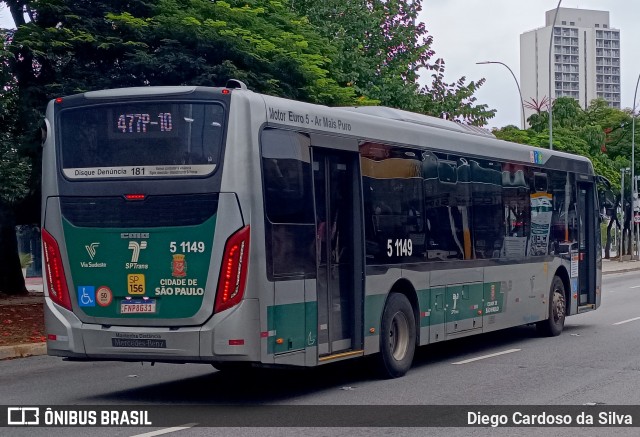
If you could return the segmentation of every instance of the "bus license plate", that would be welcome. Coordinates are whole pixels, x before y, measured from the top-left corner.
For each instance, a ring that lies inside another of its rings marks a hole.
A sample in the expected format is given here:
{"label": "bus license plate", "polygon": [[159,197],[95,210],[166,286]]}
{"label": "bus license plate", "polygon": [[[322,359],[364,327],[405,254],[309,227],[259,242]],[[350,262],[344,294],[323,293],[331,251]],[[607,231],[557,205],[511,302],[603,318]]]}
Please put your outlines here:
{"label": "bus license plate", "polygon": [[156,313],[156,302],[154,298],[149,300],[133,300],[125,301],[121,302],[121,314],[129,314],[152,313]]}

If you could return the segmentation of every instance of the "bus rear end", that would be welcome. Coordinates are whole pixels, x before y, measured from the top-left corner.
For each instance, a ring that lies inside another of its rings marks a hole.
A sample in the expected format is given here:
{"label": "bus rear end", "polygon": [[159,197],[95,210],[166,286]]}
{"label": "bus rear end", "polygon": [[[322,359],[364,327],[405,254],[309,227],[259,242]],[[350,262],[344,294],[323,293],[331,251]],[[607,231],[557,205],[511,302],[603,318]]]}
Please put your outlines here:
{"label": "bus rear end", "polygon": [[249,228],[243,218],[237,195],[233,191],[222,192],[223,163],[231,93],[228,89],[183,87],[121,89],[85,93],[52,101],[47,110],[47,134],[43,158],[42,234],[46,293],[47,348],[50,355],[87,359],[140,360],[175,362],[215,361],[216,356],[233,356],[235,361],[259,361],[259,311],[257,300],[244,298],[249,248]]}

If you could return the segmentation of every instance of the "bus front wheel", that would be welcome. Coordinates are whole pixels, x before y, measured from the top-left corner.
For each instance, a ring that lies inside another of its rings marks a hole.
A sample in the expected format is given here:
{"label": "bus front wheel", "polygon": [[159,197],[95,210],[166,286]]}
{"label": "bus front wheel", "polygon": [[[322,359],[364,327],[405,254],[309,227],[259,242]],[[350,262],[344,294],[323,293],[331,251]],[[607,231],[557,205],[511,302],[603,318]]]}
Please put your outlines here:
{"label": "bus front wheel", "polygon": [[415,351],[416,341],[416,324],[412,306],[405,295],[398,293],[392,293],[388,299],[383,312],[381,323],[379,369],[381,376],[388,378],[396,378],[404,375],[411,367]]}
{"label": "bus front wheel", "polygon": [[564,284],[560,277],[554,276],[551,286],[549,301],[549,319],[537,323],[537,327],[540,333],[545,336],[558,336],[562,332],[564,325],[566,313],[566,305]]}

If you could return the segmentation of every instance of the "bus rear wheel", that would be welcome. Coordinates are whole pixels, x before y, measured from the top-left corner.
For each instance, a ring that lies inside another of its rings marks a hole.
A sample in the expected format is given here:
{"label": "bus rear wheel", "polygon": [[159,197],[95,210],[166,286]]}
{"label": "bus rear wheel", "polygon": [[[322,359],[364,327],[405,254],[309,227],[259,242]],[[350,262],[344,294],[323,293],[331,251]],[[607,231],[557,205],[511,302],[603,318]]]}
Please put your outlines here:
{"label": "bus rear wheel", "polygon": [[545,336],[558,336],[562,332],[564,325],[566,314],[566,305],[564,284],[560,277],[554,276],[551,286],[549,302],[549,319],[537,323],[537,327],[540,333]]}
{"label": "bus rear wheel", "polygon": [[382,317],[380,335],[380,353],[378,365],[379,372],[383,378],[395,378],[403,376],[411,367],[415,351],[416,341],[416,324],[412,306],[405,295],[398,293],[392,293],[389,297],[385,306]]}

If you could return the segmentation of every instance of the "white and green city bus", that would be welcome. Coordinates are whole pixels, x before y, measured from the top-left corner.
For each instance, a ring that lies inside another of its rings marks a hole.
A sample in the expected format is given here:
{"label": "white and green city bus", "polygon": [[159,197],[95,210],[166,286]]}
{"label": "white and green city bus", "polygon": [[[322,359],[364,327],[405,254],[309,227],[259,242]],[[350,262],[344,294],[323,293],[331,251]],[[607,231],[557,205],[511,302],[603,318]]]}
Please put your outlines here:
{"label": "white and green city bus", "polygon": [[397,378],[411,368],[415,347],[534,322],[547,335],[560,335],[566,317],[600,307],[601,261],[598,206],[593,166],[587,158],[500,141],[482,129],[384,107],[332,108],[257,94],[236,80],[224,88],[192,87],[143,87],[88,92],[54,100],[47,107],[43,173],[42,233],[45,264],[47,348],[50,355],[90,360],[210,363],[223,370],[249,366],[313,366],[375,354],[384,374]]}

